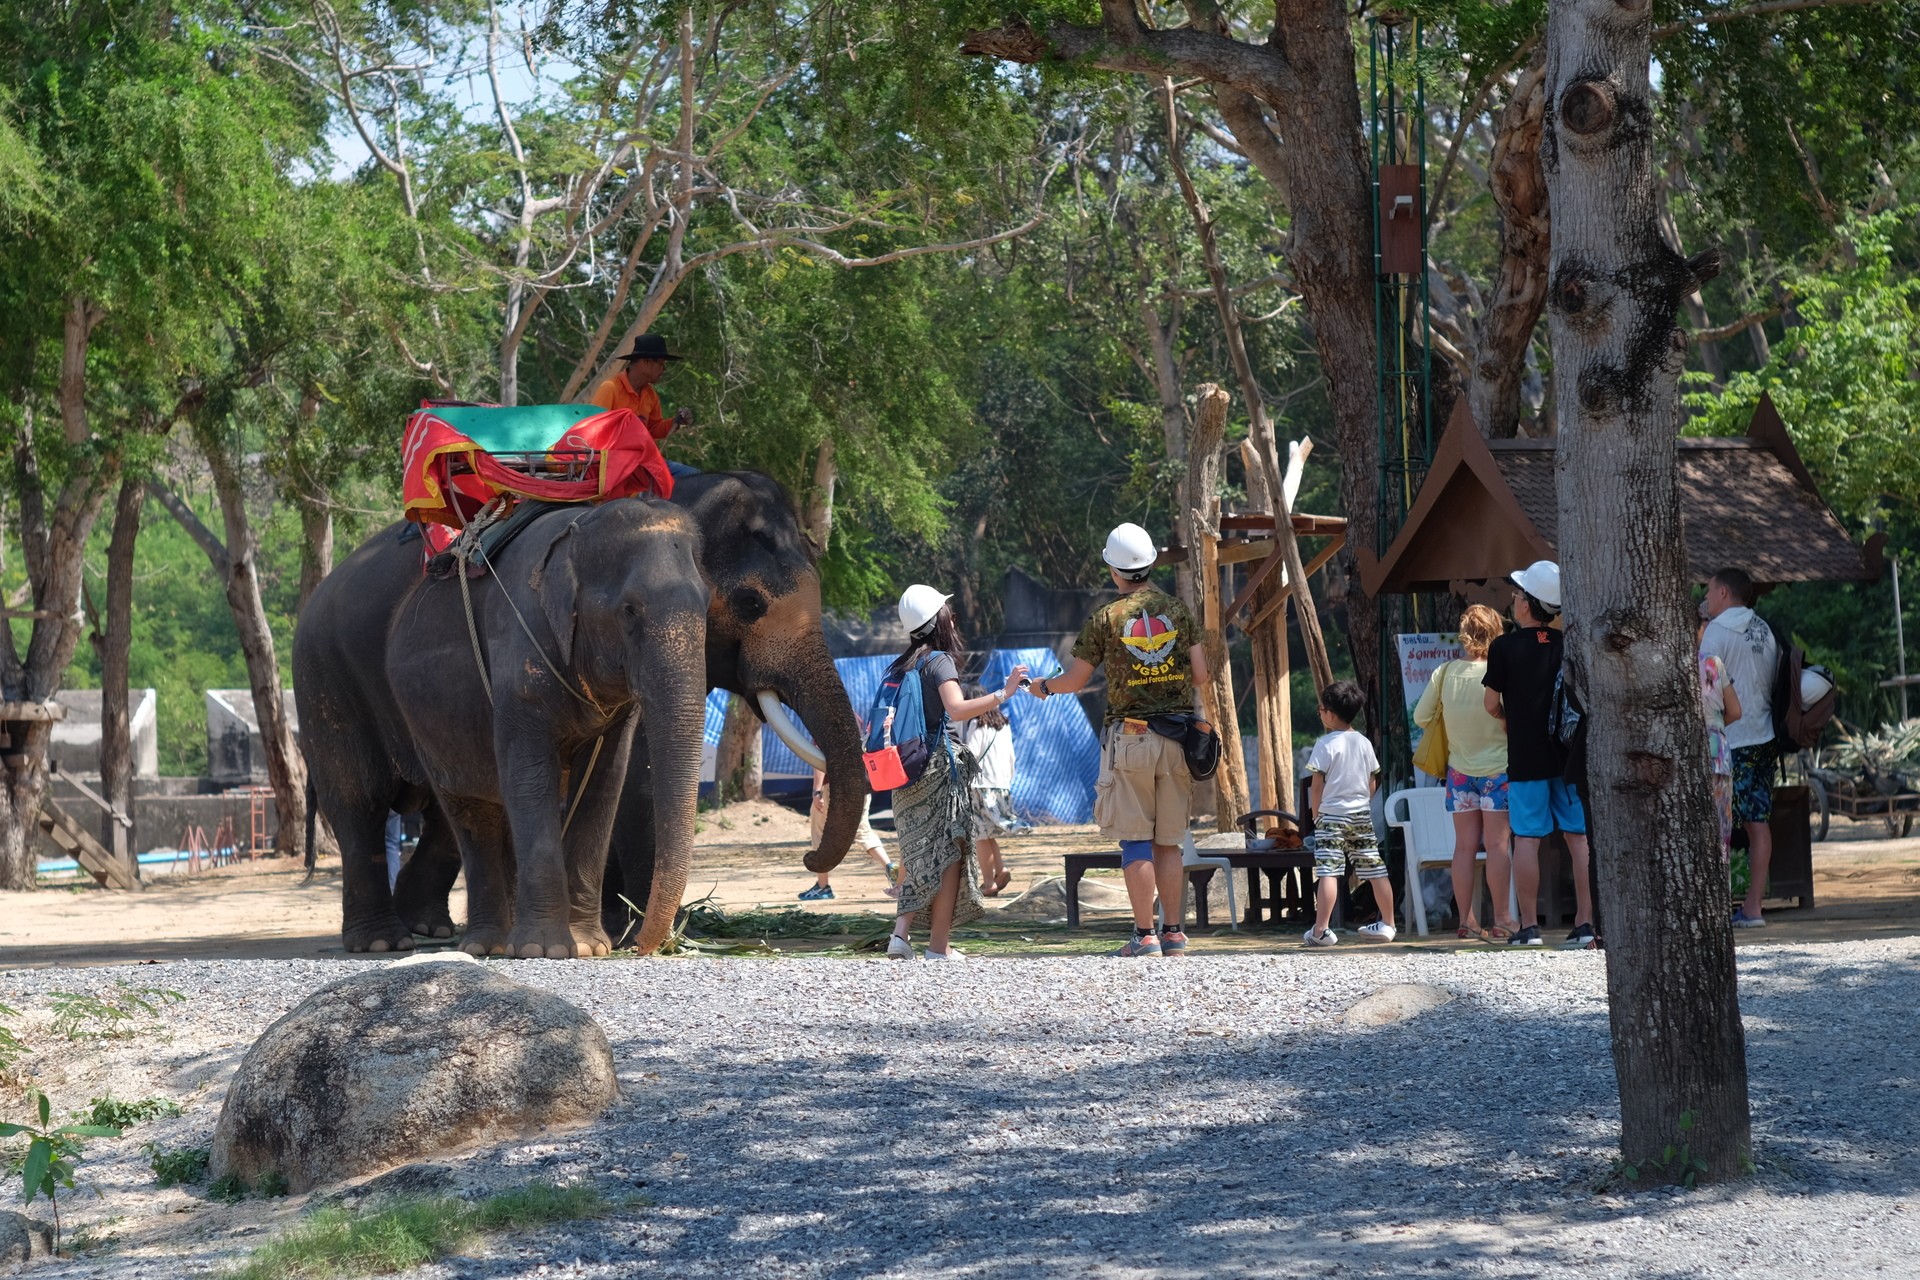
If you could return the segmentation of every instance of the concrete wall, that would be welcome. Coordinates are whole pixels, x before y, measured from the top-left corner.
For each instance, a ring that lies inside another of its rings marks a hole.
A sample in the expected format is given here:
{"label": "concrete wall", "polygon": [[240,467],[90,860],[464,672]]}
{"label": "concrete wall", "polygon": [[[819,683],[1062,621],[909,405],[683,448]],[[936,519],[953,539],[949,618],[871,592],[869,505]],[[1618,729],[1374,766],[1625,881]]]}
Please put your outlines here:
{"label": "concrete wall", "polygon": [[[265,755],[261,745],[251,690],[210,690],[205,693],[208,743],[208,777],[219,786],[242,786],[264,782],[267,776]],[[285,711],[298,742],[298,716],[292,687],[282,690]]]}
{"label": "concrete wall", "polygon": [[[87,775],[98,775],[101,735],[101,690],[77,689],[57,692],[54,699],[67,710],[66,719],[53,723],[50,757],[71,772]],[[130,733],[135,778],[158,778],[159,772],[157,749],[157,696],[154,688],[131,690]]]}

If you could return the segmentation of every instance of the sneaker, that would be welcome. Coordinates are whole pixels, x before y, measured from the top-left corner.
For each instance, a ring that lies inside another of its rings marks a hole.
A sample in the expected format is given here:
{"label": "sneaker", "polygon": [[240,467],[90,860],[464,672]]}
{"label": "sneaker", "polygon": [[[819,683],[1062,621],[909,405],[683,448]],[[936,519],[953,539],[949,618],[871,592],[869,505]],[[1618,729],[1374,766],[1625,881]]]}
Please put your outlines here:
{"label": "sneaker", "polygon": [[1331,928],[1319,933],[1311,928],[1303,933],[1303,942],[1310,947],[1330,947],[1337,944],[1337,935]]}
{"label": "sneaker", "polygon": [[799,900],[810,901],[831,900],[835,898],[835,893],[831,885],[817,884],[797,895]]}
{"label": "sneaker", "polygon": [[1152,932],[1142,935],[1135,934],[1125,945],[1109,954],[1118,958],[1135,958],[1158,957],[1163,954],[1161,943]]}
{"label": "sneaker", "polygon": [[1378,921],[1358,928],[1357,932],[1364,940],[1383,943],[1389,943],[1395,940],[1397,932],[1394,926],[1384,921]]}
{"label": "sneaker", "polygon": [[937,952],[930,948],[925,951],[924,958],[930,961],[956,961],[966,959],[965,954],[958,949],[950,945],[947,952]]}
{"label": "sneaker", "polygon": [[1767,927],[1767,922],[1764,918],[1747,916],[1742,908],[1736,908],[1733,913],[1732,920],[1732,927],[1739,929],[1750,929]]}
{"label": "sneaker", "polygon": [[1544,940],[1540,929],[1536,926],[1528,926],[1515,933],[1508,941],[1508,945],[1515,946],[1531,946],[1536,947],[1544,945]]}
{"label": "sneaker", "polygon": [[1565,946],[1569,949],[1585,949],[1595,938],[1595,931],[1590,923],[1582,923],[1576,925],[1567,937]]}
{"label": "sneaker", "polygon": [[886,951],[888,958],[908,960],[919,958],[907,938],[895,934],[890,936]]}
{"label": "sneaker", "polygon": [[1168,930],[1163,929],[1158,936],[1162,955],[1169,958],[1185,958],[1189,939],[1182,929]]}

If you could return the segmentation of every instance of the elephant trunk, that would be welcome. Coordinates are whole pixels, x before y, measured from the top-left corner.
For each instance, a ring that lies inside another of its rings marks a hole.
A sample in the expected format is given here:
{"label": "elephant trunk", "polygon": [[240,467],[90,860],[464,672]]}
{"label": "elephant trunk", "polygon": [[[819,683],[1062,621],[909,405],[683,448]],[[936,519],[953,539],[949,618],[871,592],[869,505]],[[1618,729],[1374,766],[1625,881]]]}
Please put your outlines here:
{"label": "elephant trunk", "polygon": [[869,789],[863,762],[864,739],[838,674],[822,643],[818,657],[792,675],[795,708],[811,733],[825,761],[825,771],[830,788],[829,805],[820,841],[806,856],[805,866],[813,872],[829,871],[842,861],[859,827]]}
{"label": "elephant trunk", "polygon": [[[634,947],[642,955],[654,953],[670,935],[689,878],[702,755],[686,745],[701,742],[706,692],[702,656],[697,647],[683,659],[657,663],[645,688],[638,691],[651,771],[655,853],[652,877]],[[640,887],[628,886],[629,894]]]}

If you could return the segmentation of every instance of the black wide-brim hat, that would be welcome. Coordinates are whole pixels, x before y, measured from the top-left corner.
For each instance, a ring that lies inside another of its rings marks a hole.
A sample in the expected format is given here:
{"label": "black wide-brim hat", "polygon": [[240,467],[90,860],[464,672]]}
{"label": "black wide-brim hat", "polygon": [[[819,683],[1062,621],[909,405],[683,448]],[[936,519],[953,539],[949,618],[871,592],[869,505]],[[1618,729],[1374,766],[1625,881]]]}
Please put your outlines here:
{"label": "black wide-brim hat", "polygon": [[629,348],[620,358],[629,361],[644,359],[649,360],[676,361],[684,358],[669,351],[665,339],[655,334],[645,334],[637,337]]}

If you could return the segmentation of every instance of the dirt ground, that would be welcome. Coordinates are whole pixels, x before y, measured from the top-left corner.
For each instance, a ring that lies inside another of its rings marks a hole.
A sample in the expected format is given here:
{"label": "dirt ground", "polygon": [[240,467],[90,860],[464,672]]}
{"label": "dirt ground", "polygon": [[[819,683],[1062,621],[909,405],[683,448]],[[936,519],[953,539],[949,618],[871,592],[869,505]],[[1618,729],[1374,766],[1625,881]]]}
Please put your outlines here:
{"label": "dirt ground", "polygon": [[[340,869],[324,863],[309,882],[303,870],[273,859],[201,872],[155,876],[138,894],[78,887],[0,894],[0,968],[89,965],[195,958],[345,957],[339,943]],[[833,874],[834,901],[802,904],[795,897],[814,880],[800,863],[808,843],[805,817],[771,802],[756,802],[702,815],[687,900],[707,898],[727,913],[794,908],[845,916],[869,912],[876,930],[892,912],[879,868],[857,850]],[[1920,836],[1890,841],[1882,824],[1836,821],[1828,841],[1815,846],[1816,907],[1768,910],[1769,929],[1738,934],[1739,943],[1844,940],[1920,934]],[[1071,930],[1015,913],[991,913],[973,935],[996,940],[995,953],[1086,948],[1122,931],[1122,915],[1095,907],[1085,912],[1083,929]],[[1048,827],[1001,845],[1014,880],[993,906],[1008,904],[1029,886],[1059,876],[1063,853],[1106,847],[1091,826]],[[1207,950],[1268,951],[1299,945],[1293,929],[1230,932],[1222,925],[1207,942]],[[1445,948],[1462,946],[1449,934],[1420,939],[1405,935],[1397,945]],[[456,887],[453,915],[464,916],[463,893]],[[1114,899],[1097,888],[1083,892],[1083,899]],[[1225,911],[1216,892],[1216,921]]]}

